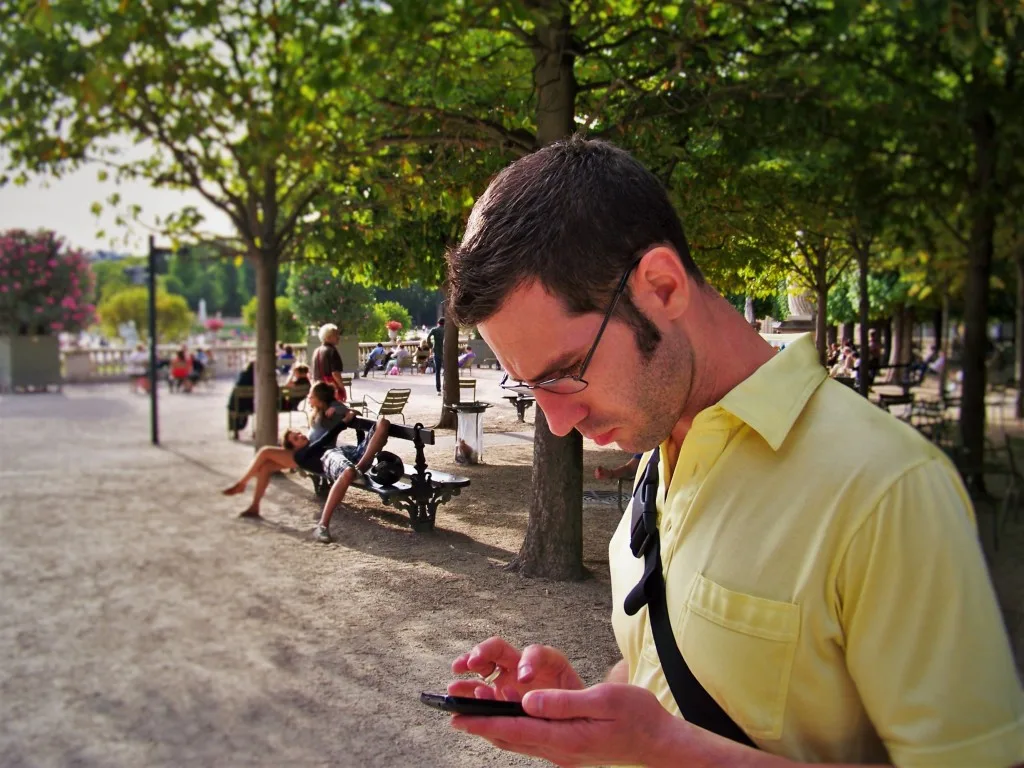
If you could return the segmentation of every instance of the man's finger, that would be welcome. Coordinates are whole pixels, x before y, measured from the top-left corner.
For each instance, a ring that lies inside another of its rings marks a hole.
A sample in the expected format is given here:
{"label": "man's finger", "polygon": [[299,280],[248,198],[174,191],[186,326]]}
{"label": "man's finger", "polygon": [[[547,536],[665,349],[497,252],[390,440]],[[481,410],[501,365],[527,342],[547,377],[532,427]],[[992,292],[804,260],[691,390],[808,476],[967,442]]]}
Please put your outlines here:
{"label": "man's finger", "polygon": [[496,666],[504,670],[516,670],[520,657],[520,651],[499,637],[492,637],[479,644],[469,652],[466,664],[468,670],[486,676],[490,675]]}
{"label": "man's finger", "polygon": [[554,648],[545,645],[536,644],[525,647],[518,662],[518,672],[517,679],[522,683],[527,683],[533,680],[537,673],[541,671],[547,674],[558,675],[566,671],[569,666],[566,658]]}
{"label": "man's finger", "polygon": [[629,686],[618,684],[601,684],[590,688],[578,691],[550,689],[528,692],[524,697],[522,703],[525,711],[532,717],[550,720],[583,719],[610,720],[622,716],[623,700],[622,695]]}

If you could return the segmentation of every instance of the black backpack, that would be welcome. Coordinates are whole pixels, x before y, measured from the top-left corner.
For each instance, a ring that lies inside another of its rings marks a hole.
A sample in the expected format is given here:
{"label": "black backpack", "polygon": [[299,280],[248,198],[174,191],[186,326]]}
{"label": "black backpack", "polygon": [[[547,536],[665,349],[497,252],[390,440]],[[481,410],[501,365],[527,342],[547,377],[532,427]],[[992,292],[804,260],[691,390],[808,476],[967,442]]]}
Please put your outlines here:
{"label": "black backpack", "polygon": [[378,484],[384,486],[390,486],[402,478],[405,472],[403,460],[392,452],[380,451],[375,458],[375,462],[367,474]]}

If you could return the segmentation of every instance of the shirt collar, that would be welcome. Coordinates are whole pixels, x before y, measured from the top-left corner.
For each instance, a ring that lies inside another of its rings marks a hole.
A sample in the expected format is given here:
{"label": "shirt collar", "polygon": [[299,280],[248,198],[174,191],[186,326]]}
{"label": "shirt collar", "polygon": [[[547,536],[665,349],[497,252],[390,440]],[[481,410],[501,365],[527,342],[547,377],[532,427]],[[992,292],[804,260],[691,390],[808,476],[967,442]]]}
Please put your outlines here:
{"label": "shirt collar", "polygon": [[819,361],[811,334],[804,334],[788,345],[722,398],[718,405],[751,427],[777,452],[781,446],[811,396],[828,375]]}

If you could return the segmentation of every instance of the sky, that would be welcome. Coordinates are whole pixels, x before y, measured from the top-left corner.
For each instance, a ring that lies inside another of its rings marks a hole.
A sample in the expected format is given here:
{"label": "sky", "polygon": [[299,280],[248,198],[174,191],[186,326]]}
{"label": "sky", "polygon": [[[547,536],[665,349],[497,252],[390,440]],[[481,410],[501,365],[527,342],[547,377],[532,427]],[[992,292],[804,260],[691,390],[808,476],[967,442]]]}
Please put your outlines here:
{"label": "sky", "polygon": [[[152,226],[156,216],[163,218],[186,205],[195,205],[207,219],[204,229],[216,234],[231,234],[232,228],[226,216],[207,202],[196,192],[181,192],[155,189],[143,182],[115,184],[112,180],[101,182],[97,179],[99,164],[90,164],[59,179],[41,176],[33,177],[26,187],[18,187],[12,183],[0,188],[0,230],[19,228],[31,230],[42,228],[52,229],[65,238],[68,245],[88,251],[105,250],[137,254],[144,253],[150,231],[136,224],[130,229],[115,226],[113,210],[105,210],[98,219],[90,210],[94,202],[103,203],[114,192],[120,193],[123,204],[136,203],[142,207],[142,221]],[[106,230],[106,238],[98,239],[96,235],[99,230]]]}

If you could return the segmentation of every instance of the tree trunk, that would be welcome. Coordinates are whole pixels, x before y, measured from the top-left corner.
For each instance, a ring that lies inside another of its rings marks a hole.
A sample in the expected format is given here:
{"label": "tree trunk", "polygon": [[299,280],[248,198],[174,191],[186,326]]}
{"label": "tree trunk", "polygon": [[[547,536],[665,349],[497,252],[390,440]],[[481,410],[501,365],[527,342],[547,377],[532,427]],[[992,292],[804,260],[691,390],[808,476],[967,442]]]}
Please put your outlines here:
{"label": "tree trunk", "polygon": [[933,344],[936,354],[944,348],[944,316],[942,307],[941,306],[933,312],[932,319]]}
{"label": "tree trunk", "polygon": [[537,43],[533,49],[535,62],[534,79],[537,101],[537,143],[542,146],[570,136],[574,130],[574,109],[577,86],[574,74],[574,57],[572,53],[572,28],[569,12],[562,9],[562,3],[555,0],[548,0],[542,12],[548,16],[545,22],[537,25],[535,34]]}
{"label": "tree trunk", "polygon": [[[913,315],[905,305],[900,305],[895,308],[893,316],[892,347],[888,361],[890,365],[904,364],[910,362],[913,327]],[[894,371],[887,379],[892,380],[899,377]]]}
{"label": "tree trunk", "polygon": [[882,352],[881,359],[883,362],[889,360],[891,356],[893,344],[893,326],[894,318],[890,317],[881,322]]}
{"label": "tree trunk", "polygon": [[[442,401],[445,405],[461,402],[459,383],[460,371],[458,366],[459,346],[459,328],[446,317],[443,351]],[[457,417],[455,412],[445,407],[439,423],[439,427],[457,429]]]}
{"label": "tree trunk", "polygon": [[276,372],[276,307],[275,303],[278,268],[278,254],[251,248],[250,257],[254,262],[256,277],[256,293],[258,300],[256,323],[256,373],[255,380],[256,390],[255,407],[256,429],[256,447],[275,445],[278,441],[278,392]]}
{"label": "tree trunk", "polygon": [[939,378],[939,393],[941,399],[945,397],[950,365],[951,352],[950,313],[950,302],[947,288],[943,293],[941,313],[941,327],[939,333],[941,341],[940,349],[944,357],[944,363],[940,371]]}
{"label": "tree trunk", "polygon": [[442,303],[441,316],[445,317],[445,331],[442,349],[442,371],[441,398],[442,404],[440,417],[434,428],[457,430],[457,414],[445,405],[459,401],[458,370],[458,328],[447,318],[447,300]]}
{"label": "tree trunk", "polygon": [[851,322],[842,324],[842,332],[841,343],[846,343],[855,344],[855,323]]}
{"label": "tree trunk", "polygon": [[1017,289],[1015,328],[1015,384],[1017,391],[1015,410],[1015,419],[1024,419],[1024,248],[1022,248],[1016,257]]}
{"label": "tree trunk", "polygon": [[[870,302],[868,284],[869,252],[868,247],[857,249],[858,274],[859,310],[861,364],[867,372],[867,352],[869,344],[869,326]],[[858,378],[858,388],[861,395],[867,398],[869,393],[869,377],[861,374]]]}
{"label": "tree trunk", "polygon": [[[975,94],[975,107],[969,120],[975,147],[975,165],[971,186],[971,227],[968,249],[968,267],[965,291],[963,370],[963,382],[961,412],[961,427],[967,465],[979,467],[983,461],[985,429],[985,406],[988,304],[995,224],[1000,204],[995,188],[996,154],[996,126],[987,105],[979,104],[981,94]],[[975,485],[982,481],[978,475]]]}
{"label": "tree trunk", "polygon": [[[533,488],[526,536],[520,551],[509,567],[528,575],[559,579],[578,579],[583,577],[582,552],[582,437],[575,431],[563,438],[555,437],[550,431],[542,411],[538,406],[535,418]],[[574,102],[577,88],[573,70],[574,58],[571,52],[571,19],[560,3],[550,0],[544,6],[545,20],[537,25],[535,33],[538,44],[533,49],[535,61],[534,80],[537,98],[537,141],[542,145],[570,136],[574,128]]]}
{"label": "tree trunk", "polygon": [[827,307],[828,289],[822,281],[816,291],[817,306],[816,309],[816,345],[820,363],[825,366],[827,355]]}
{"label": "tree trunk", "polygon": [[[518,555],[510,567],[526,575],[561,580],[577,580],[583,577],[582,497],[582,437],[575,429],[565,438],[557,438],[551,434],[542,410],[538,409],[535,415],[535,432],[531,506],[525,539]],[[579,478],[572,481],[567,478]]]}

